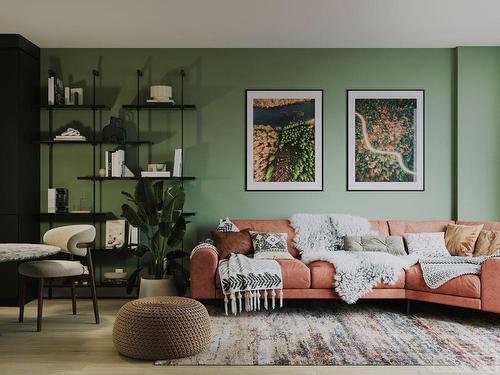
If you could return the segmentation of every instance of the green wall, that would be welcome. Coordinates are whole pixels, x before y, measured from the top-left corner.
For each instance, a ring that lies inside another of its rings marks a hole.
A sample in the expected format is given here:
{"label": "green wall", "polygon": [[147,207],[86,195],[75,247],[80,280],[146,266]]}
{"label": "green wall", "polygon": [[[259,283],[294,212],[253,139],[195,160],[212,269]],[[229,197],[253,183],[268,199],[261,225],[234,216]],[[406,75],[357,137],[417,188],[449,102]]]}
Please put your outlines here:
{"label": "green wall", "polygon": [[[176,74],[180,68],[185,68],[188,75],[186,83],[186,102],[197,104],[198,111],[186,114],[185,155],[185,173],[197,177],[196,181],[186,183],[188,197],[185,209],[198,212],[191,225],[187,245],[191,246],[197,239],[205,238],[220,217],[245,218],[288,218],[292,213],[303,212],[323,213],[331,212],[361,215],[374,219],[451,219],[454,215],[455,199],[454,152],[455,92],[455,51],[451,49],[43,49],[41,60],[42,86],[46,86],[47,68],[61,72],[65,82],[85,87],[89,95],[93,68],[102,72],[98,84],[98,101],[112,105],[111,111],[103,111],[98,126],[107,125],[110,115],[121,115],[129,126],[134,126],[137,120],[134,112],[123,112],[120,105],[134,103],[137,68],[144,70],[143,99],[150,84],[167,83],[174,86],[174,98],[178,98],[179,79]],[[245,192],[245,115],[244,100],[245,88],[320,88],[324,90],[324,192]],[[346,89],[425,89],[425,192],[346,192]],[[91,147],[70,145],[55,148],[54,186],[70,188],[70,207],[78,206],[80,195],[91,192],[92,182],[76,181],[76,176],[91,174]],[[156,162],[173,160],[173,150],[180,141],[179,113],[145,112],[141,116],[141,124],[148,137],[157,142],[152,148],[152,160]],[[108,181],[103,183],[102,210],[118,212],[123,199],[119,191],[133,189],[133,182]],[[55,116],[56,128],[78,119],[86,125],[91,125],[91,114],[83,112],[57,112]],[[47,168],[47,149],[42,146],[42,180],[41,187],[42,209],[46,209]],[[147,164],[147,147],[141,148],[141,165]],[[42,113],[41,129],[47,128],[47,113]]]}
{"label": "green wall", "polygon": [[500,220],[500,70],[500,47],[462,47],[457,49],[457,54],[458,144],[457,184],[458,188],[458,215],[459,219]]}

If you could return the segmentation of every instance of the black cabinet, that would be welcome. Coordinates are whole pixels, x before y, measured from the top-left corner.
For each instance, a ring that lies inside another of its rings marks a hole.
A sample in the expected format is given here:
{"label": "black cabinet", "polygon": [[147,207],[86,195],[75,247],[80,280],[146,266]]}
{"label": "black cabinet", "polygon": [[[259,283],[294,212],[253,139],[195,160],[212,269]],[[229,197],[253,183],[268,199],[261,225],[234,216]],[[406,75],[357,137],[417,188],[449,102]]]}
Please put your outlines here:
{"label": "black cabinet", "polygon": [[[40,75],[39,48],[18,34],[0,34],[0,172],[3,177],[0,183],[0,242],[31,242],[38,243],[40,239],[38,214],[40,205],[39,198],[40,174],[39,147],[37,143],[39,136],[39,115]],[[15,303],[17,296],[17,264],[13,263],[0,264],[0,280],[1,286],[0,303]]]}

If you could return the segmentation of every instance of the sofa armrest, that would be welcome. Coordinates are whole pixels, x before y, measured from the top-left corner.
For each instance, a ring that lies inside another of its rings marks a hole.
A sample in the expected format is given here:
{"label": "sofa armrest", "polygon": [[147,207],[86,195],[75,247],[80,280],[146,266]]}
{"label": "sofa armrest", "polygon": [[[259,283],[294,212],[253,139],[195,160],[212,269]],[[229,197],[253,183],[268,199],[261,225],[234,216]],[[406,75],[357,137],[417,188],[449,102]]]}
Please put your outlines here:
{"label": "sofa armrest", "polygon": [[212,247],[198,247],[193,250],[191,256],[190,267],[191,281],[190,285],[192,298],[199,299],[216,299],[216,293],[215,282],[218,263],[218,252]]}
{"label": "sofa armrest", "polygon": [[491,258],[486,260],[482,263],[481,274],[481,302],[482,310],[493,312],[500,313],[500,258]]}

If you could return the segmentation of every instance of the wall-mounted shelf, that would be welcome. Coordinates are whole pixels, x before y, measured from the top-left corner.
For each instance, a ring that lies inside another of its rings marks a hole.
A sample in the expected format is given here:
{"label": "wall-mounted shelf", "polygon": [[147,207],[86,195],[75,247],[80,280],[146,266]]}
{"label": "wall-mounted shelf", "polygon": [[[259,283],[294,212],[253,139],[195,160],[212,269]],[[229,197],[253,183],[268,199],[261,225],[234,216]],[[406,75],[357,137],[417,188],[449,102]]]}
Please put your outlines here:
{"label": "wall-mounted shelf", "polygon": [[109,109],[109,107],[103,104],[95,104],[73,105],[50,105],[46,104],[44,105],[40,105],[41,110],[42,109],[51,110],[102,110]]}
{"label": "wall-mounted shelf", "polygon": [[151,141],[130,141],[120,142],[98,141],[64,141],[44,140],[40,140],[39,143],[42,144],[47,144],[52,145],[63,144],[67,145],[70,144],[74,144],[97,145],[118,145],[116,146],[125,145],[137,145],[148,144],[152,145],[154,143]]}
{"label": "wall-mounted shelf", "polygon": [[177,181],[194,180],[197,178],[195,177],[190,176],[180,177],[134,177],[112,177],[90,176],[80,176],[76,179],[81,180],[101,181],[116,180],[139,180],[140,178],[154,180],[166,180]]}
{"label": "wall-mounted shelf", "polygon": [[152,103],[150,104],[137,104],[123,105],[122,107],[126,109],[141,110],[159,109],[166,110],[196,110],[196,106],[191,104],[178,105],[172,104]]}
{"label": "wall-mounted shelf", "polygon": [[116,216],[111,212],[105,212],[83,213],[40,213],[39,216],[41,221],[48,222],[82,222],[105,221],[109,219],[116,219]]}

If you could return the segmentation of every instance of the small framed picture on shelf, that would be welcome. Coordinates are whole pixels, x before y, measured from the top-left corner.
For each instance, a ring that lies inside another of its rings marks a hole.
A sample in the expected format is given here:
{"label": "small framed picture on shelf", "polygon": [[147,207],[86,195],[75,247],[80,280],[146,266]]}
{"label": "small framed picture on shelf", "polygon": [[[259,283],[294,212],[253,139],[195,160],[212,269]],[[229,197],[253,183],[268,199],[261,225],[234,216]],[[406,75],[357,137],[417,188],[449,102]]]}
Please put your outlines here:
{"label": "small framed picture on shelf", "polygon": [[126,221],[123,219],[116,220],[106,220],[106,241],[105,248],[107,249],[122,248],[125,244],[125,235]]}
{"label": "small framed picture on shelf", "polygon": [[347,165],[347,191],[424,191],[424,90],[347,90],[347,142],[348,146]]}

